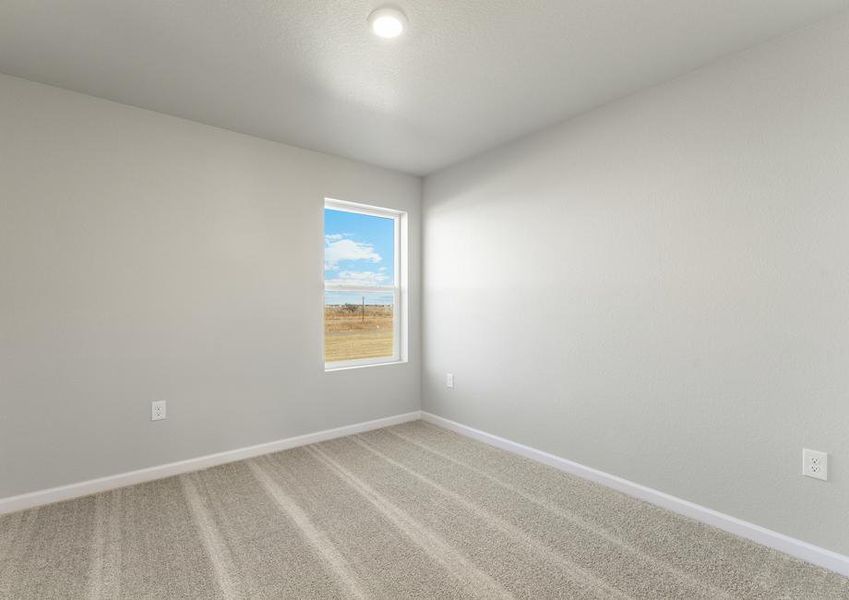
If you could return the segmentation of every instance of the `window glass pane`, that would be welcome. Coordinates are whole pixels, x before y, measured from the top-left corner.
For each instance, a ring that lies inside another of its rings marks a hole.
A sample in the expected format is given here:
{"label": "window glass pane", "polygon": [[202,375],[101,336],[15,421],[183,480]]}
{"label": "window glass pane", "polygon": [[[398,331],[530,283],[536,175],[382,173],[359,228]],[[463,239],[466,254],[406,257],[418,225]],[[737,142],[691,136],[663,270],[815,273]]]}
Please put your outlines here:
{"label": "window glass pane", "polygon": [[392,357],[394,353],[394,294],[390,292],[370,292],[362,293],[326,291],[324,308],[325,316],[325,362],[343,361],[370,358]]}
{"label": "window glass pane", "polygon": [[371,286],[393,286],[395,278],[394,268],[395,260],[394,219],[330,209],[325,209],[325,283],[329,285]]}

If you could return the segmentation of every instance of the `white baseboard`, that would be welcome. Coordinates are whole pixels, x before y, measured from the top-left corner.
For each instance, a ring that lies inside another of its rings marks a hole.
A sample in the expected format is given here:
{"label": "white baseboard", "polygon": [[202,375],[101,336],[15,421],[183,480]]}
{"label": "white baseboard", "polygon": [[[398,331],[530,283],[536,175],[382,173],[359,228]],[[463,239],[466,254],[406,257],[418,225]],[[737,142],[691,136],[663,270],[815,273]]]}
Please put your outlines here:
{"label": "white baseboard", "polygon": [[849,557],[736,518],[671,495],[519,443],[514,442],[423,411],[421,419],[457,433],[550,466],[560,470],[598,483],[626,494],[731,533],[813,564],[849,577]]}
{"label": "white baseboard", "polygon": [[311,444],[420,419],[420,410],[407,413],[275,441],[147,468],[72,484],[0,499],[0,514],[9,513],[150,481],[164,478],[292,448]]}

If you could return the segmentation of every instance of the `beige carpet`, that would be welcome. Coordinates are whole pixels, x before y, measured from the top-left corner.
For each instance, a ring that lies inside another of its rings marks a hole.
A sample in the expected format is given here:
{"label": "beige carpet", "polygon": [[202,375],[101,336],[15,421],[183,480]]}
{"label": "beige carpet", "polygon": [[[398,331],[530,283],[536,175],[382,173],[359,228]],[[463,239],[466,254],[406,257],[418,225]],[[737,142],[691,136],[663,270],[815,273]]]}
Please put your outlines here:
{"label": "beige carpet", "polygon": [[590,483],[422,423],[416,422],[28,511],[0,518],[0,599],[282,599],[508,599],[655,599],[678,598],[849,599],[849,580]]}

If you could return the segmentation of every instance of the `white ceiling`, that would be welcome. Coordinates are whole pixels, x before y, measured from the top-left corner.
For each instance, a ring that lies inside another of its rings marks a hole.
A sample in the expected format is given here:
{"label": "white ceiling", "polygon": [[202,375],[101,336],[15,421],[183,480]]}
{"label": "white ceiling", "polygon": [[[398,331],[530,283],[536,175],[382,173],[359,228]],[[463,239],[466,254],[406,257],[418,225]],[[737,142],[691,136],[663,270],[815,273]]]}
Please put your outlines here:
{"label": "white ceiling", "polygon": [[0,72],[18,76],[266,138],[418,174],[428,173],[505,141],[576,114],[640,88],[666,80],[717,58],[849,8],[847,0],[394,0],[410,18],[409,33],[391,42],[372,37],[365,19],[381,0],[5,0],[0,3]]}

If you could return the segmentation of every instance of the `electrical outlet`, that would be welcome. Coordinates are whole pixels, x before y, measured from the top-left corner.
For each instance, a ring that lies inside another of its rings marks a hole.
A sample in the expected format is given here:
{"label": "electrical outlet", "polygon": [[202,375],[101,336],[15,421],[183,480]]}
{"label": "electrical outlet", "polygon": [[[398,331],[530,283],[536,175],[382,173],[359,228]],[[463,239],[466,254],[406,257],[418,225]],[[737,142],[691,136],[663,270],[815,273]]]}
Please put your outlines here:
{"label": "electrical outlet", "polygon": [[151,421],[163,420],[167,418],[166,407],[166,401],[154,401],[151,405]]}
{"label": "electrical outlet", "polygon": [[807,449],[803,449],[803,467],[802,474],[816,479],[824,480],[828,479],[828,453]]}
{"label": "electrical outlet", "polygon": [[447,388],[454,388],[454,375],[451,373],[447,373],[446,378],[446,384]]}

